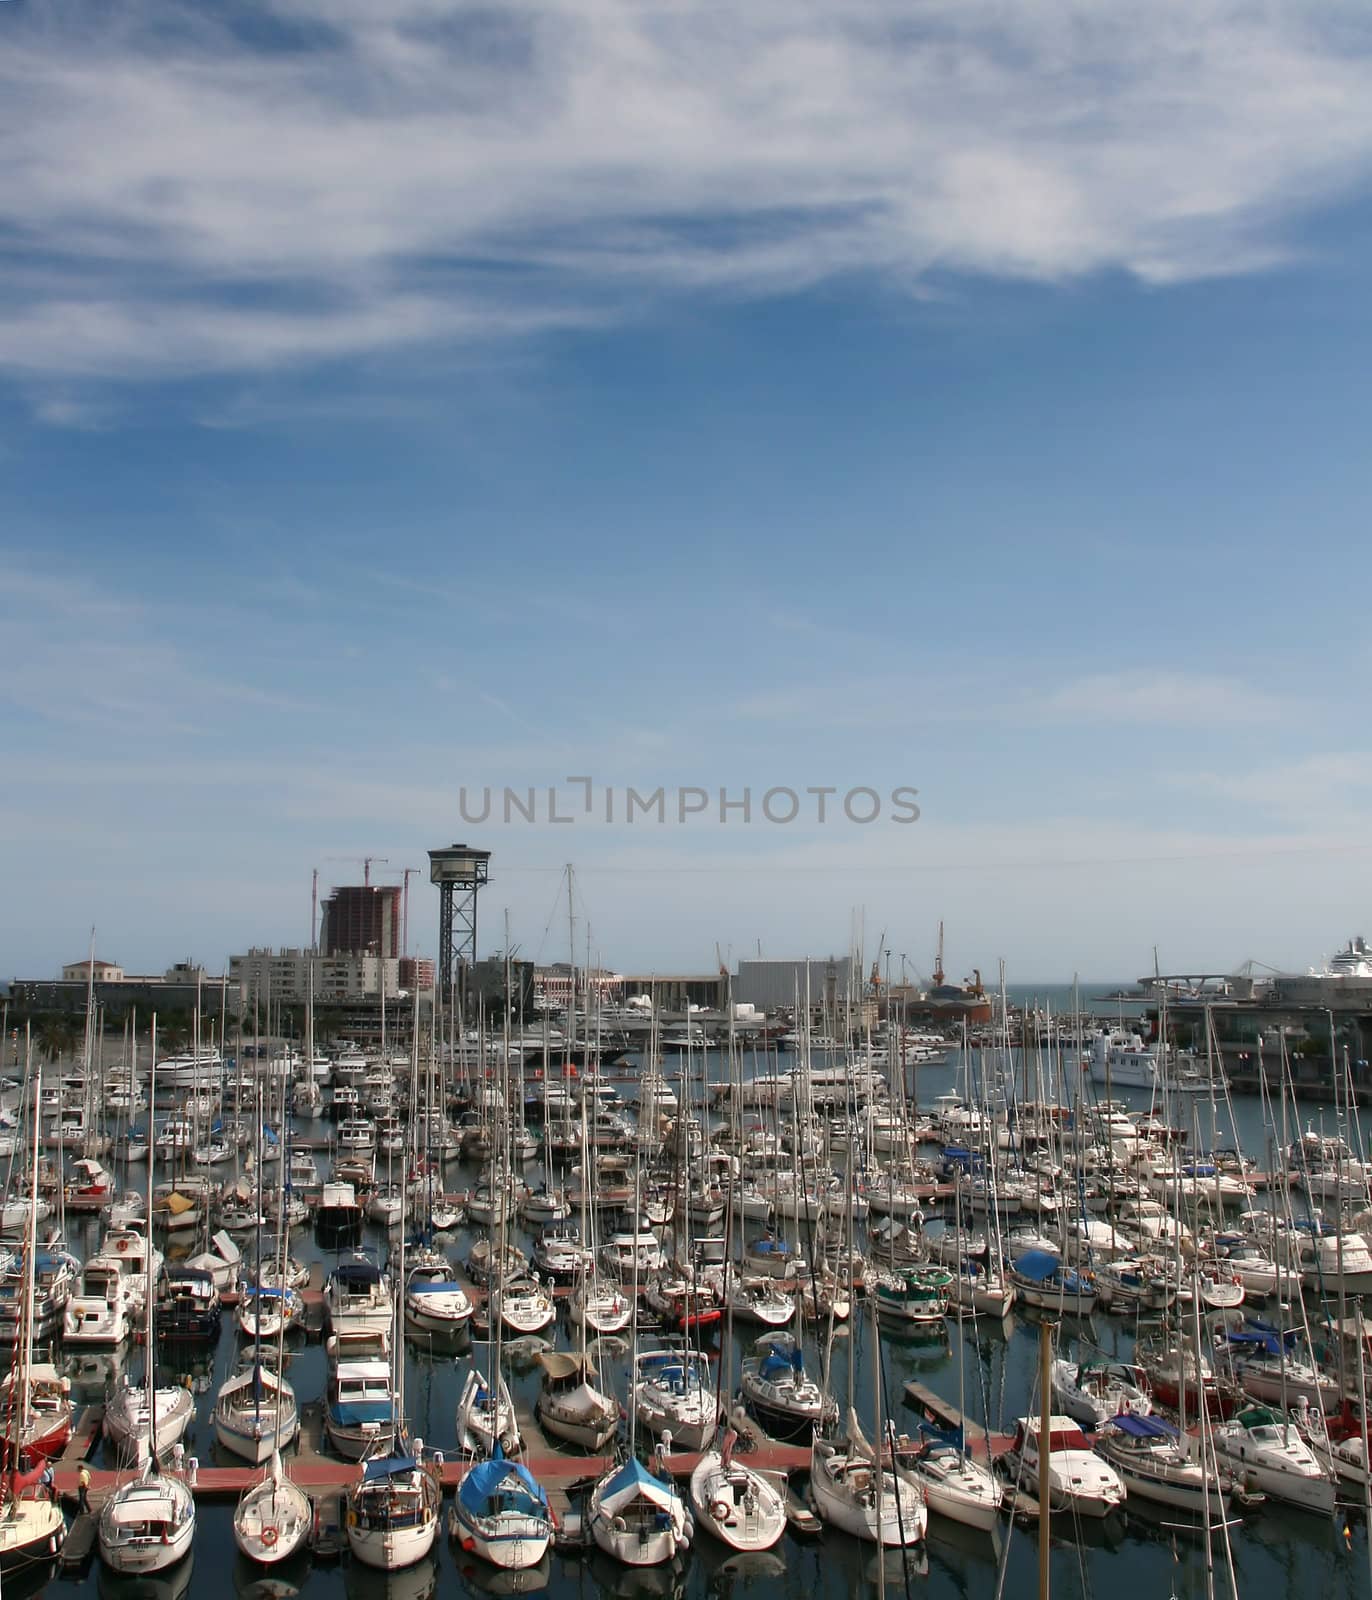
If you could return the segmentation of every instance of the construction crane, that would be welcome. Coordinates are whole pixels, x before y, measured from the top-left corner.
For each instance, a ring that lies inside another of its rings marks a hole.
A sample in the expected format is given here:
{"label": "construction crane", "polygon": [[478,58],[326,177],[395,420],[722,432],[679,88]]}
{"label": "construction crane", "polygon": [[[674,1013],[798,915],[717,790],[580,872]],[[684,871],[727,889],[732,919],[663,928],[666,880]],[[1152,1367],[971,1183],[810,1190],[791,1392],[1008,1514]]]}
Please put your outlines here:
{"label": "construction crane", "polygon": [[340,855],[323,858],[328,861],[338,861],[361,862],[364,866],[364,887],[370,887],[370,873],[372,863],[389,864],[389,859],[372,856],[357,857]]}

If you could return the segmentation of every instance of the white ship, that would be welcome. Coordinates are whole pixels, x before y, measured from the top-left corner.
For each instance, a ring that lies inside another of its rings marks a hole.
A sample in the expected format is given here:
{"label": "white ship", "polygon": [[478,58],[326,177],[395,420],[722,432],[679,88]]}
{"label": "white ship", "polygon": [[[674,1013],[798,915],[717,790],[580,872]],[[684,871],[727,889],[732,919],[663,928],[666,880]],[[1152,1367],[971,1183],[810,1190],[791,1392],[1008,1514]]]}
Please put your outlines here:
{"label": "white ship", "polygon": [[1097,1033],[1092,1039],[1089,1072],[1092,1081],[1112,1089],[1142,1089],[1186,1093],[1207,1091],[1210,1086],[1206,1076],[1196,1063],[1182,1060],[1158,1043],[1146,1044],[1136,1032]]}

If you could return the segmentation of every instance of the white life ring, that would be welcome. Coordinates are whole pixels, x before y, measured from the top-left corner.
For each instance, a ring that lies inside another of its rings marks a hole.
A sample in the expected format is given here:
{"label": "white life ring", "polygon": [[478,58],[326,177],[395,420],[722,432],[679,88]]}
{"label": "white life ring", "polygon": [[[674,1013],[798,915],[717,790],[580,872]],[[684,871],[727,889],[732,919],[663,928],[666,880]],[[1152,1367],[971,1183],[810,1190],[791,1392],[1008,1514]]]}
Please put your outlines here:
{"label": "white life ring", "polygon": [[720,1499],[711,1502],[709,1508],[711,1516],[716,1522],[723,1522],[727,1521],[731,1509],[727,1501]]}

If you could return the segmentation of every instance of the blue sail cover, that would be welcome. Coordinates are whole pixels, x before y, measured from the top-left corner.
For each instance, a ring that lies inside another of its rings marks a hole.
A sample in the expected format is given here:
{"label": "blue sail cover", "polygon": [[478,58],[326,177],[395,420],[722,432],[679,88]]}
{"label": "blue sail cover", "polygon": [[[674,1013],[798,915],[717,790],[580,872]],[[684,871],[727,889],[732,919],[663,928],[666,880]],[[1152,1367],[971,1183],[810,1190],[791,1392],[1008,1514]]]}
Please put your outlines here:
{"label": "blue sail cover", "polygon": [[485,1516],[504,1511],[513,1511],[531,1515],[547,1514],[547,1500],[545,1492],[525,1467],[499,1455],[479,1463],[467,1472],[458,1488],[458,1497],[464,1507],[472,1513]]}
{"label": "blue sail cover", "polygon": [[1126,1412],[1109,1419],[1111,1425],[1128,1436],[1139,1439],[1158,1438],[1179,1438],[1179,1430],[1174,1426],[1163,1419],[1154,1415],[1138,1416]]}
{"label": "blue sail cover", "polygon": [[363,1482],[369,1482],[414,1471],[418,1465],[417,1459],[411,1454],[388,1456],[367,1462],[364,1467]]}
{"label": "blue sail cover", "polygon": [[1060,1268],[1060,1258],[1053,1252],[1042,1250],[1029,1250],[1014,1262],[1014,1270],[1022,1276],[1034,1282],[1044,1282]]}

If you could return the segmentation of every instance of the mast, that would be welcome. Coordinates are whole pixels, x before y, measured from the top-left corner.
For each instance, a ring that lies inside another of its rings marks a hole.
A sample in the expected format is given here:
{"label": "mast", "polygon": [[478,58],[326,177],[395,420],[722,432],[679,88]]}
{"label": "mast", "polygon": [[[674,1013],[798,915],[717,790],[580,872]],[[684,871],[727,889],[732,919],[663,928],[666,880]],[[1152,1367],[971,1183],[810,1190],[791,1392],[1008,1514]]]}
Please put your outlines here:
{"label": "mast", "polygon": [[1051,1389],[1052,1325],[1045,1320],[1040,1326],[1039,1359],[1040,1418],[1038,1449],[1039,1551],[1039,1600],[1050,1600],[1050,1479],[1051,1427]]}
{"label": "mast", "polygon": [[[150,1462],[156,1462],[155,1324],[155,1312],[151,1229],[153,1214],[153,1200],[155,1157],[155,1140],[150,1137],[148,1155],[147,1201],[148,1233],[145,1251],[146,1354],[145,1361],[145,1379],[149,1419],[149,1440]],[[152,1056],[150,1074],[149,1119],[151,1132],[154,1116],[157,1056],[157,1016],[154,1010],[151,1022],[151,1042]]]}

